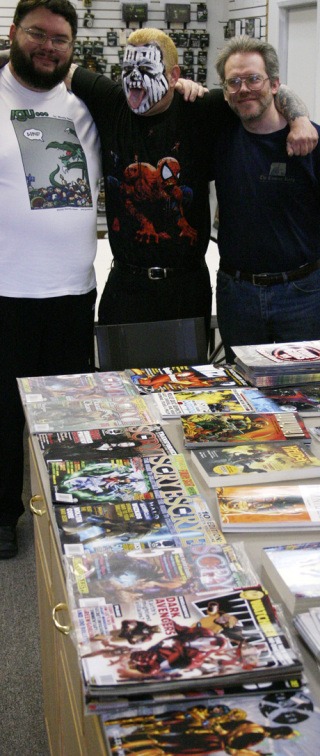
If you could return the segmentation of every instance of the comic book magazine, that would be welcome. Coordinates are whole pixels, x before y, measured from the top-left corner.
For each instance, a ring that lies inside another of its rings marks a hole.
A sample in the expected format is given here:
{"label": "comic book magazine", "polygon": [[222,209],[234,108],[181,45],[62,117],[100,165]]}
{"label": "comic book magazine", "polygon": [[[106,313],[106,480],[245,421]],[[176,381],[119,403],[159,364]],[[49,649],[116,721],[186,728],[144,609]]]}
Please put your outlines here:
{"label": "comic book magazine", "polygon": [[310,417],[320,415],[320,384],[316,383],[305,384],[307,385],[293,386],[284,386],[276,388],[270,388],[260,389],[259,393],[277,406],[278,411],[291,411],[298,412],[301,416]]}
{"label": "comic book magazine", "polygon": [[89,601],[89,605],[71,610],[75,635],[81,662],[85,685],[89,692],[111,696],[168,691],[168,684],[173,692],[192,687],[195,689],[219,685],[226,687],[239,683],[290,678],[302,672],[302,664],[287,635],[280,625],[268,595],[260,584],[221,594],[211,598],[209,592],[204,596],[180,592],[157,598],[140,598],[127,603],[110,603],[103,605]]}
{"label": "comic book magazine", "polygon": [[186,448],[195,448],[199,446],[216,446],[240,444],[283,441],[282,442],[302,441],[310,442],[311,438],[309,433],[298,413],[264,413],[240,412],[238,413],[192,414],[181,417],[184,440]]}
{"label": "comic book magazine", "polygon": [[96,399],[97,398],[105,398],[111,394],[124,397],[128,395],[133,395],[136,393],[132,384],[124,372],[113,372],[102,372],[48,376],[23,377],[17,379],[20,393],[23,403],[30,403],[48,401],[68,396],[70,400],[75,400],[80,401],[86,398]]}
{"label": "comic book magazine", "polygon": [[151,425],[119,427],[105,429],[98,429],[45,433],[36,434],[43,456],[47,459],[56,459],[78,457],[84,458],[88,461],[101,460],[109,457],[124,458],[131,456],[148,456],[152,454],[175,454],[176,450],[161,425],[155,424]]}
{"label": "comic book magazine", "polygon": [[200,545],[225,542],[224,537],[211,516],[207,504],[201,496],[190,497],[181,496],[168,503],[158,499],[122,502],[112,502],[103,504],[55,505],[54,510],[63,554],[80,556],[88,552],[93,553],[97,550],[120,550],[125,548],[138,550],[165,547]]}
{"label": "comic book magazine", "polygon": [[284,484],[270,485],[263,486],[250,486],[220,487],[216,489],[216,495],[220,525],[223,531],[233,531],[286,530],[319,528],[320,518],[320,500],[319,485],[309,484],[302,485],[296,484],[288,485]]}
{"label": "comic book magazine", "polygon": [[138,391],[143,394],[167,391],[186,391],[197,389],[225,388],[234,387],[238,385],[247,385],[246,381],[242,378],[232,366],[226,365],[222,367],[211,364],[197,366],[185,366],[137,369],[129,369],[125,371],[126,374]]}
{"label": "comic book magazine", "polygon": [[24,405],[25,412],[28,422],[28,426],[31,433],[45,433],[55,431],[82,430],[95,428],[113,428],[117,426],[129,426],[154,423],[155,419],[146,404],[142,396],[119,396],[113,394],[106,398],[93,398],[89,397],[79,400],[73,399],[67,395],[55,398],[48,401],[36,402],[29,402]]}
{"label": "comic book magazine", "polygon": [[125,719],[101,715],[101,721],[110,755],[117,756],[138,753],[153,756],[197,756],[223,756],[227,754],[235,756],[248,756],[253,753],[262,756],[315,756],[320,735],[320,710],[314,704],[307,688],[293,692],[269,692],[253,696],[234,696],[227,693],[224,697],[196,702],[183,702],[168,711],[163,706],[163,711],[159,713]]}
{"label": "comic book magazine", "polygon": [[80,556],[65,557],[68,585],[72,600],[79,606],[86,605],[87,599],[98,599],[99,605],[113,603],[129,602],[137,599],[154,598],[186,592],[193,593],[198,596],[209,593],[212,597],[226,590],[232,591],[252,583],[257,578],[247,560],[243,549],[227,544],[192,544],[190,535],[190,546],[172,546],[152,544],[152,548],[144,548],[145,543],[132,540],[113,549],[107,548]]}
{"label": "comic book magazine", "polygon": [[251,444],[227,447],[195,449],[191,451],[191,459],[209,487],[245,485],[270,483],[278,481],[306,478],[317,478],[320,474],[320,459],[313,455],[306,444],[286,444],[279,443]]}
{"label": "comic book magazine", "polygon": [[242,346],[234,346],[233,350],[236,356],[235,361],[235,366],[244,379],[256,386],[276,386],[304,384],[310,381],[315,382],[320,382],[320,341],[296,342],[274,344]]}
{"label": "comic book magazine", "polygon": [[197,390],[181,392],[162,392],[154,394],[154,400],[162,418],[176,418],[182,415],[221,412],[241,412],[245,409],[252,409],[234,389],[216,388],[218,389],[201,391]]}
{"label": "comic book magazine", "polygon": [[188,468],[185,458],[181,453],[175,455],[156,455],[149,457],[134,457],[123,459],[107,459],[103,461],[89,462],[80,459],[52,460],[46,460],[47,469],[49,474],[52,498],[54,504],[98,503],[115,502],[123,502],[135,500],[152,500],[156,498],[169,503],[180,496],[192,496],[200,494]]}

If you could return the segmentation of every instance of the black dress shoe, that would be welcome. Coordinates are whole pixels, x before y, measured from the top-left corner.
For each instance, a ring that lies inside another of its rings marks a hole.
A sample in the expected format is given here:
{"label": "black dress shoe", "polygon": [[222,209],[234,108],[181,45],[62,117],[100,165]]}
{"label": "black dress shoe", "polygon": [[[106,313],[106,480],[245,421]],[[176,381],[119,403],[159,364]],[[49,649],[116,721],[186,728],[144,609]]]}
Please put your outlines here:
{"label": "black dress shoe", "polygon": [[0,525],[0,559],[6,559],[14,557],[18,552],[16,529],[16,525]]}

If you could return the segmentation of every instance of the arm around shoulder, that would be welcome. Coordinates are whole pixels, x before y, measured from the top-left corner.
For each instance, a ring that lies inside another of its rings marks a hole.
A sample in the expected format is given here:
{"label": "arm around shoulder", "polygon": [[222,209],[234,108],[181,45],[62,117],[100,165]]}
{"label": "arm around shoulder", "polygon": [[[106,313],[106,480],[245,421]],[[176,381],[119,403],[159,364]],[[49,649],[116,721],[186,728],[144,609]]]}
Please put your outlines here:
{"label": "arm around shoulder", "polygon": [[290,131],[287,138],[287,151],[289,156],[297,155],[298,156],[305,156],[314,150],[318,143],[319,136],[317,131],[309,119],[307,107],[299,97],[287,86],[282,84],[279,89],[275,97],[275,103],[278,110],[288,122],[290,126]]}

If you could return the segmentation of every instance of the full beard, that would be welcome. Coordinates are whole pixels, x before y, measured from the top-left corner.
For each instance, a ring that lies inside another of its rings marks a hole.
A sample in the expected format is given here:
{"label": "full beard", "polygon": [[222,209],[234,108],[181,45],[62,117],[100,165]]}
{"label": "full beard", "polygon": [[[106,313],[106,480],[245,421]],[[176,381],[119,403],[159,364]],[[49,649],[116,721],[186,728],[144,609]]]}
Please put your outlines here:
{"label": "full beard", "polygon": [[15,72],[23,82],[35,89],[48,90],[52,89],[58,84],[63,81],[67,74],[72,60],[72,53],[67,61],[57,66],[54,71],[42,72],[38,72],[35,68],[32,59],[27,57],[20,47],[15,38],[12,42],[10,50],[10,59]]}

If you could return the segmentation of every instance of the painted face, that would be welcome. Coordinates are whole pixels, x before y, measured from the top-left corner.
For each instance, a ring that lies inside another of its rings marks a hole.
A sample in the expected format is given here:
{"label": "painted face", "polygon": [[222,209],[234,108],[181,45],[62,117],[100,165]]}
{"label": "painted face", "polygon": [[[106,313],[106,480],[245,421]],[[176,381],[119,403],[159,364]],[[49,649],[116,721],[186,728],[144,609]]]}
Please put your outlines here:
{"label": "painted face", "polygon": [[150,110],[153,105],[158,102],[165,96],[168,91],[169,87],[165,74],[165,69],[162,58],[162,53],[160,49],[157,45],[153,44],[137,47],[129,44],[126,48],[123,62],[122,81],[124,90],[129,107],[134,113],[143,114]]}

